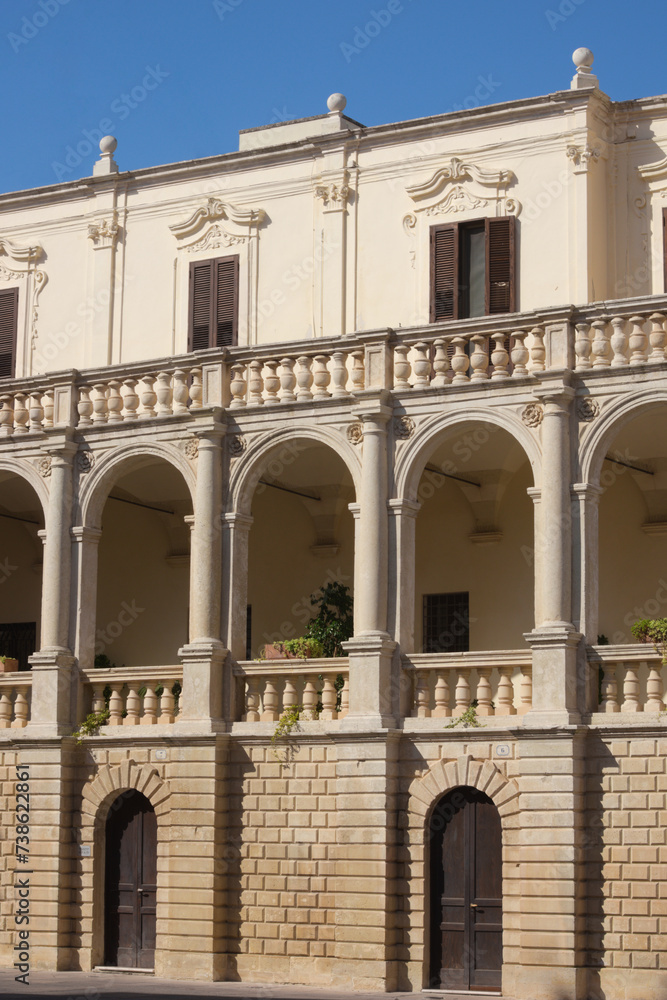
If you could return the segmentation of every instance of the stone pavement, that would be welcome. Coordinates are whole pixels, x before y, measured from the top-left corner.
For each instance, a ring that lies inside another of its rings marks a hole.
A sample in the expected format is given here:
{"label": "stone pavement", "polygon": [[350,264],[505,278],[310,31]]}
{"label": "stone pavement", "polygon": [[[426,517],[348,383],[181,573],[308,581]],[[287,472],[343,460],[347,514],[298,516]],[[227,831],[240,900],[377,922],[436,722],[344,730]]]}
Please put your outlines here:
{"label": "stone pavement", "polygon": [[451,1000],[471,1000],[474,994],[457,995],[451,994],[350,992],[328,989],[317,989],[312,987],[230,983],[226,982],[211,983],[157,979],[151,975],[66,972],[30,972],[28,986],[15,982],[13,970],[0,969],[0,997],[4,1000],[31,1000],[36,997],[42,1000],[130,1000],[139,997],[167,997],[176,1000],[191,1000],[198,997],[225,1000],[355,1000],[398,1000],[408,998],[419,1000],[430,997]]}

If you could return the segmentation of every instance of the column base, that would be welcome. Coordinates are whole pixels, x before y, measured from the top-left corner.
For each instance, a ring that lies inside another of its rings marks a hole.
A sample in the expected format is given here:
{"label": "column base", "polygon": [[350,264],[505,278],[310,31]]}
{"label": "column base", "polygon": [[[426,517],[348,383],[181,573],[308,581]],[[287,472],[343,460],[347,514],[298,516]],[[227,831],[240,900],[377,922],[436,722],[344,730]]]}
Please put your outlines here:
{"label": "column base", "polygon": [[44,649],[29,657],[32,677],[32,697],[29,724],[31,734],[36,732],[43,737],[53,737],[71,734],[74,728],[78,690],[76,660],[69,650],[61,649]]}
{"label": "column base", "polygon": [[225,732],[223,696],[223,682],[224,664],[228,654],[226,647],[220,642],[203,640],[186,645],[179,650],[178,654],[183,663],[182,712],[179,716],[177,726],[185,725],[189,731],[206,732]]}
{"label": "column base", "polygon": [[532,708],[524,717],[524,725],[544,727],[581,724],[580,705],[585,697],[585,677],[580,677],[577,668],[577,652],[582,635],[574,630],[571,624],[563,622],[555,622],[546,624],[523,636],[532,649],[533,696]]}
{"label": "column base", "polygon": [[356,731],[374,729],[394,729],[396,724],[395,718],[398,711],[398,685],[392,681],[392,664],[396,643],[384,632],[357,635],[343,645],[349,660],[349,712],[341,722],[341,731]]}

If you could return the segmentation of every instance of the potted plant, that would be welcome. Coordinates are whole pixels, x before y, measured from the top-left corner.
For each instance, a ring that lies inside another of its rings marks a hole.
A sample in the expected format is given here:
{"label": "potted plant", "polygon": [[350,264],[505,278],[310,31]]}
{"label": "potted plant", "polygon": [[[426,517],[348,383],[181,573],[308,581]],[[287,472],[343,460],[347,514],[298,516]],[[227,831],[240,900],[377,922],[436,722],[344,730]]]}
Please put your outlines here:
{"label": "potted plant", "polygon": [[632,633],[640,642],[647,643],[652,643],[661,657],[662,664],[667,664],[667,618],[662,618],[658,619],[644,619],[636,621],[631,629]]}
{"label": "potted plant", "polygon": [[322,656],[327,657],[344,656],[343,643],[353,636],[353,600],[347,586],[335,580],[326,585],[319,594],[310,595],[311,604],[319,608],[316,615],[309,621],[305,635],[320,642],[323,650]]}
{"label": "potted plant", "polygon": [[0,655],[0,673],[8,673],[17,672],[19,669],[19,663],[17,658],[9,657],[5,655]]}
{"label": "potted plant", "polygon": [[322,645],[318,640],[307,636],[295,638],[264,645],[263,658],[268,660],[277,659],[306,659],[319,657],[323,655]]}

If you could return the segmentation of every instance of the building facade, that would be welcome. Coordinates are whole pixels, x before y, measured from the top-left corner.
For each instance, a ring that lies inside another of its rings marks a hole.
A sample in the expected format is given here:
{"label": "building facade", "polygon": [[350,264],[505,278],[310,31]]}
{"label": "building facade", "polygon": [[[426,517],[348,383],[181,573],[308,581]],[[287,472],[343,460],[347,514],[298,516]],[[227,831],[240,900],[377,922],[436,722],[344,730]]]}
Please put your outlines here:
{"label": "building facade", "polygon": [[[0,960],[11,967],[19,944],[35,969],[154,968],[156,975],[394,990],[497,990],[522,1000],[657,1000],[667,992],[667,793],[664,671],[657,651],[632,641],[633,621],[663,616],[667,602],[667,347],[664,228],[667,187],[667,98],[613,103],[599,88],[588,50],[577,50],[571,87],[546,96],[367,129],[346,115],[343,96],[332,94],[327,115],[242,132],[238,153],[133,172],[119,170],[109,136],[90,178],[0,196],[0,653],[17,661],[0,679]],[[354,633],[341,658],[262,660],[263,645],[302,634],[313,611],[309,597],[335,581],[354,595]],[[71,735],[91,713],[110,715],[97,733]],[[274,738],[282,712],[301,706],[292,733]]]}

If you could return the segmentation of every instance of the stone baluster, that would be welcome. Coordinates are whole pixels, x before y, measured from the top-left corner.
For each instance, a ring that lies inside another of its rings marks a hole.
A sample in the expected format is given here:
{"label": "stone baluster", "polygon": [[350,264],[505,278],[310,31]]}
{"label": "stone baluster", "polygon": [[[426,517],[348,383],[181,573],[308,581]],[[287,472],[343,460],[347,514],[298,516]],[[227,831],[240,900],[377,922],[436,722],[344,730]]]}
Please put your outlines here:
{"label": "stone baluster", "polygon": [[453,384],[466,383],[470,380],[467,374],[469,366],[469,359],[466,350],[467,340],[462,337],[454,337],[451,342],[453,344],[455,352],[450,361],[451,368],[454,373],[452,381]]}
{"label": "stone baluster", "polygon": [[416,676],[413,717],[424,718],[430,717],[431,712],[430,707],[429,673],[424,670],[417,670]]}
{"label": "stone baluster", "polygon": [[232,376],[230,384],[231,400],[229,409],[238,408],[246,407],[246,395],[247,385],[244,377],[245,373],[245,364],[240,362],[231,365]]}
{"label": "stone baluster", "polygon": [[313,362],[313,398],[329,398],[329,394],[328,387],[331,380],[331,376],[328,367],[328,355],[320,354],[314,357]]}
{"label": "stone baluster", "polygon": [[307,676],[305,681],[303,693],[303,715],[305,720],[311,720],[317,718],[317,711],[318,693],[312,676]]}
{"label": "stone baluster", "polygon": [[122,422],[123,418],[122,412],[123,408],[123,399],[120,389],[122,384],[121,380],[113,379],[108,384],[107,413],[107,419],[108,423],[117,423]]}
{"label": "stone baluster", "polygon": [[123,394],[123,408],[122,415],[124,420],[137,420],[137,410],[139,406],[139,397],[135,390],[138,380],[131,378],[123,380],[124,393]]}
{"label": "stone baluster", "polygon": [[150,374],[142,377],[140,394],[141,412],[142,417],[153,418],[156,416],[155,405],[157,401],[157,395],[154,390],[154,386],[156,377]]}
{"label": "stone baluster", "polygon": [[169,416],[173,413],[172,402],[173,394],[171,373],[162,371],[157,374],[156,399],[157,397],[157,417],[163,417]]}
{"label": "stone baluster", "polygon": [[610,341],[610,334],[607,327],[607,320],[603,318],[599,318],[594,320],[592,324],[593,332],[593,341],[591,349],[591,354],[593,358],[592,366],[594,370],[609,367],[611,363]]}
{"label": "stone baluster", "polygon": [[438,670],[436,676],[435,690],[434,694],[435,700],[435,707],[432,713],[434,717],[446,717],[450,716],[450,709],[449,705],[450,699],[450,694],[446,670]]}
{"label": "stone baluster", "polygon": [[453,717],[459,717],[465,713],[470,706],[471,702],[471,693],[469,680],[470,676],[470,670],[463,668],[457,668],[457,682],[455,692],[455,707],[452,713]]}
{"label": "stone baluster", "polygon": [[506,379],[510,377],[508,369],[509,361],[509,354],[506,348],[506,334],[500,332],[492,335],[495,345],[491,353],[491,362],[493,366],[493,371],[491,376],[492,380]]}
{"label": "stone baluster", "polygon": [[190,372],[190,384],[189,388],[190,410],[197,410],[203,408],[203,392],[202,371],[201,367],[193,367]]}
{"label": "stone baluster", "polygon": [[44,413],[41,400],[42,394],[38,390],[30,393],[30,401],[29,416],[30,420],[29,427],[30,432],[41,432]]}
{"label": "stone baluster", "polygon": [[288,677],[285,680],[283,694],[283,704],[282,702],[283,711],[294,706],[298,703],[298,697],[295,685],[292,679]]}
{"label": "stone baluster", "polygon": [[419,342],[412,347],[415,355],[412,365],[414,377],[413,388],[427,388],[430,386],[431,364],[429,355],[430,351],[430,345],[426,342]]}
{"label": "stone baluster", "polygon": [[311,368],[312,364],[312,359],[305,355],[301,355],[297,360],[298,369],[296,376],[297,388],[296,397],[298,402],[308,402],[312,401],[313,395],[311,389],[313,382],[313,376]]}
{"label": "stone baluster", "polygon": [[659,713],[663,711],[665,707],[663,700],[663,685],[661,673],[661,663],[654,660],[648,664],[647,693],[647,699],[644,711],[648,713]]}
{"label": "stone baluster", "polygon": [[263,362],[257,359],[253,359],[248,365],[248,376],[247,380],[248,388],[247,403],[249,406],[256,405],[263,405],[264,401],[263,396],[264,381],[262,376]]}
{"label": "stone baluster", "polygon": [[278,397],[278,389],[280,386],[280,379],[277,373],[278,361],[274,360],[270,360],[265,362],[265,366],[268,370],[268,374],[264,379],[264,387],[266,394],[265,405],[276,405],[281,401]]}
{"label": "stone baluster", "polygon": [[146,690],[143,701],[143,713],[141,720],[141,725],[153,725],[157,723],[157,716],[158,700],[155,692],[156,684],[148,679],[145,683]]}
{"label": "stone baluster", "polygon": [[13,396],[9,394],[0,395],[0,436],[9,436],[13,434],[14,426],[14,415]]}
{"label": "stone baluster", "polygon": [[6,729],[10,728],[13,714],[13,706],[10,695],[11,689],[4,687],[0,689],[0,729]]}
{"label": "stone baluster", "polygon": [[622,712],[629,712],[636,713],[642,710],[639,700],[640,687],[638,677],[638,666],[631,662],[621,664],[625,671],[623,686],[624,701],[621,707]]}
{"label": "stone baluster", "polygon": [[514,706],[514,688],[512,682],[513,667],[509,666],[501,666],[499,669],[499,679],[497,697],[498,706],[495,714],[500,715],[512,715],[516,714],[516,710]]}
{"label": "stone baluster", "polygon": [[517,712],[518,715],[523,715],[530,711],[532,704],[532,665],[525,665],[521,666],[520,703]]}
{"label": "stone baluster", "polygon": [[175,717],[175,701],[172,689],[173,686],[170,680],[162,682],[163,689],[160,698],[160,711],[158,723],[164,725],[169,724],[173,724]]}
{"label": "stone baluster", "polygon": [[14,719],[10,727],[17,729],[24,728],[28,725],[29,717],[29,708],[28,695],[29,689],[28,685],[21,685],[16,687],[16,693],[14,705]]}
{"label": "stone baluster", "polygon": [[515,341],[511,353],[513,369],[512,373],[513,377],[522,377],[528,374],[527,364],[529,357],[529,353],[524,342],[527,336],[527,331],[523,330],[518,330],[511,333]]}
{"label": "stone baluster", "polygon": [[628,340],[630,352],[630,365],[636,365],[646,363],[648,338],[644,330],[644,317],[636,315],[629,318],[631,329]]}
{"label": "stone baluster", "polygon": [[339,713],[339,718],[343,718],[349,713],[349,676],[347,673],[344,677],[344,683],[341,692],[341,705]]}
{"label": "stone baluster", "polygon": [[128,694],[126,700],[126,715],[123,721],[123,725],[135,725],[139,724],[140,718],[141,701],[138,692],[140,686],[138,681],[128,681]]}
{"label": "stone baluster", "polygon": [[395,346],[394,353],[394,390],[401,391],[412,389],[409,379],[412,370],[412,366],[408,358],[410,348],[406,345],[403,344]]}
{"label": "stone baluster", "polygon": [[434,341],[435,354],[433,364],[434,377],[431,383],[432,388],[442,388],[449,384],[449,379],[448,375],[449,367],[449,360],[445,339],[439,338]]}
{"label": "stone baluster", "polygon": [[544,338],[544,331],[540,326],[535,326],[530,331],[532,339],[529,351],[530,358],[528,367],[531,372],[538,371],[544,371],[546,368],[546,348]]}
{"label": "stone baluster", "polygon": [[477,668],[478,677],[477,690],[477,714],[481,716],[490,716],[494,714],[494,709],[492,703],[492,691],[490,682],[491,668]]}
{"label": "stone baluster", "polygon": [[111,693],[109,703],[109,708],[110,716],[108,725],[112,726],[123,725],[122,713],[124,709],[123,698],[121,692],[125,682],[111,682]]}
{"label": "stone baluster", "polygon": [[16,434],[28,433],[28,429],[29,411],[26,405],[26,395],[22,393],[17,393],[14,398],[14,430]]}
{"label": "stone baluster", "polygon": [[54,425],[54,391],[50,389],[42,395],[41,401],[44,415],[43,420],[43,429],[51,429]]}
{"label": "stone baluster", "polygon": [[649,336],[649,341],[651,348],[651,352],[648,359],[650,363],[663,363],[666,359],[665,343],[667,334],[664,327],[665,317],[659,313],[654,313],[649,316],[651,324],[651,330]]}
{"label": "stone baluster", "polygon": [[613,367],[627,366],[629,362],[627,354],[627,339],[625,330],[626,322],[624,318],[620,317],[614,317],[611,319],[612,333],[610,340],[610,344],[613,354],[611,365]]}
{"label": "stone baluster", "polygon": [[352,364],[350,375],[352,386],[352,393],[357,393],[363,391],[365,387],[365,375],[364,354],[363,350],[358,349],[351,352]]}
{"label": "stone baluster", "polygon": [[276,677],[267,677],[264,681],[264,686],[262,698],[262,712],[260,717],[261,721],[268,721],[273,722],[278,720],[280,716],[279,701],[279,695],[277,685]]}
{"label": "stone baluster", "polygon": [[187,371],[180,369],[176,369],[173,374],[173,411],[175,415],[188,413],[189,390],[187,383]]}
{"label": "stone baluster", "polygon": [[348,395],[346,386],[348,377],[346,362],[346,354],[342,351],[335,351],[332,355],[332,380],[333,384],[332,395],[335,398],[342,398]]}
{"label": "stone baluster", "polygon": [[285,356],[280,362],[280,369],[279,374],[281,387],[279,393],[279,398],[282,403],[290,403],[296,400],[294,389],[296,385],[296,378],[294,372],[294,360]]}
{"label": "stone baluster", "polygon": [[93,394],[92,401],[93,410],[92,419],[93,424],[97,424],[106,422],[108,417],[107,406],[107,383],[98,382],[93,385],[92,390]]}
{"label": "stone baluster", "polygon": [[323,687],[321,694],[322,710],[319,717],[325,720],[334,720],[337,718],[336,705],[336,690],[334,684],[334,678],[329,674],[324,674]]}
{"label": "stone baluster", "polygon": [[488,368],[489,364],[488,349],[488,338],[483,335],[475,335],[470,338],[473,345],[473,351],[470,360],[470,364],[472,372],[471,381],[482,381],[489,378]]}
{"label": "stone baluster", "polygon": [[590,358],[592,347],[591,333],[589,324],[582,322],[575,324],[575,355],[576,359],[575,370],[580,371],[591,369],[591,363]]}
{"label": "stone baluster", "polygon": [[602,699],[599,706],[599,711],[605,713],[617,713],[621,710],[618,701],[618,686],[616,674],[616,664],[610,663],[603,663],[603,675],[601,689]]}
{"label": "stone baluster", "polygon": [[105,684],[100,682],[101,683],[93,683],[92,688],[92,713],[99,713],[104,711],[106,706],[104,695],[104,690]]}
{"label": "stone baluster", "polygon": [[246,679],[246,700],[244,721],[251,722],[257,722],[261,719],[259,710],[260,704],[260,699],[258,681],[256,677],[250,677]]}

